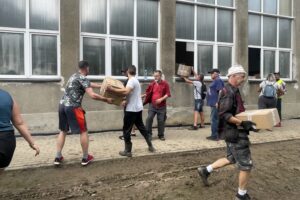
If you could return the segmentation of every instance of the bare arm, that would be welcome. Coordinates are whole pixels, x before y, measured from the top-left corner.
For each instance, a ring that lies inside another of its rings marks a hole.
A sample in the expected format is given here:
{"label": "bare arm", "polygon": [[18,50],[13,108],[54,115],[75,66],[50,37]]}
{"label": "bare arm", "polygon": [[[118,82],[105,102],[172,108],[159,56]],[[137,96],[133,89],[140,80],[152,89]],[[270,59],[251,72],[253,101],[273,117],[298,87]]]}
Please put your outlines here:
{"label": "bare arm", "polygon": [[91,82],[91,87],[94,88],[101,88],[101,84],[97,83],[95,83]]}
{"label": "bare arm", "polygon": [[237,126],[241,125],[242,121],[242,120],[239,119],[233,116],[229,118],[228,122],[233,123],[231,124],[236,124]]}
{"label": "bare arm", "polygon": [[190,80],[186,77],[182,77],[185,81],[185,82],[189,84],[193,84],[193,81]]}
{"label": "bare arm", "polygon": [[129,87],[123,88],[124,89],[118,88],[114,88],[110,86],[109,87],[108,85],[107,90],[120,94],[124,95],[128,95],[133,89]]}
{"label": "bare arm", "polygon": [[114,99],[104,97],[100,95],[95,93],[91,87],[85,89],[86,92],[92,99],[101,101],[106,102],[111,104],[113,100]]}
{"label": "bare arm", "polygon": [[30,133],[26,124],[22,118],[19,107],[15,101],[13,101],[12,119],[12,122],[13,124],[20,133],[22,137],[26,140],[31,148],[36,151],[35,157],[36,156],[40,153],[40,151],[39,147],[35,144],[33,139]]}

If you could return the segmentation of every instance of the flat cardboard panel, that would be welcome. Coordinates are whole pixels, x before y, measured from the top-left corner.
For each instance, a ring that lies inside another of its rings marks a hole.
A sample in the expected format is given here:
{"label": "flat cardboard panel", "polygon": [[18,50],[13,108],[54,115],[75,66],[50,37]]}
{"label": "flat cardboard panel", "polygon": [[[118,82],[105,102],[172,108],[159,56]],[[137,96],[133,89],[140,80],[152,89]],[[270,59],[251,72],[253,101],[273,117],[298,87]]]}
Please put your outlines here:
{"label": "flat cardboard panel", "polygon": [[192,67],[190,66],[179,64],[178,71],[177,70],[177,75],[181,76],[188,77],[191,75]]}
{"label": "flat cardboard panel", "polygon": [[114,99],[113,104],[120,106],[122,102],[124,97],[126,96],[118,94],[117,94],[106,90],[109,85],[116,88],[124,88],[124,86],[122,82],[118,80],[114,79],[110,77],[106,77],[103,81],[103,82],[100,89],[100,95],[101,95],[107,98],[112,98]]}
{"label": "flat cardboard panel", "polygon": [[255,122],[256,124],[257,129],[268,129],[272,130],[273,127],[280,122],[280,121],[277,109],[275,108],[273,109],[267,109],[253,110],[249,110],[238,114],[236,117],[241,120],[247,120]]}

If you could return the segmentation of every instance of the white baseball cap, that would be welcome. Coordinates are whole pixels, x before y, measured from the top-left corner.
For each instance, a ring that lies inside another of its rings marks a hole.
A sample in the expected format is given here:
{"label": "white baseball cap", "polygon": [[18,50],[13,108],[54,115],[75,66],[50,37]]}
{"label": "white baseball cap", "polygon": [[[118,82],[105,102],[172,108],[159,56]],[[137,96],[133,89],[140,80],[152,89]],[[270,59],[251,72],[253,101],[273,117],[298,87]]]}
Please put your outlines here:
{"label": "white baseball cap", "polygon": [[240,65],[235,65],[231,66],[228,70],[228,72],[227,77],[232,76],[230,75],[241,73],[246,74],[246,72],[242,66]]}

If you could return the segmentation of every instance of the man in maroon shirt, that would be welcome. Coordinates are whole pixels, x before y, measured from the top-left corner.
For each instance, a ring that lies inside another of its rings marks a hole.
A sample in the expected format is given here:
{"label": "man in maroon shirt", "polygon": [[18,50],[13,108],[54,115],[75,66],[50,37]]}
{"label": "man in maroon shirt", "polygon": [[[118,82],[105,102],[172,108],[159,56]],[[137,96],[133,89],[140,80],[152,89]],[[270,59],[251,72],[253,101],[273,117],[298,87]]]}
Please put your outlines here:
{"label": "man in maroon shirt", "polygon": [[170,92],[169,85],[166,81],[162,80],[162,73],[159,69],[154,72],[154,79],[155,79],[148,87],[146,91],[146,95],[144,103],[144,105],[148,103],[149,103],[148,116],[146,122],[146,127],[152,137],[152,129],[153,119],[157,113],[158,134],[158,138],[161,140],[165,140],[164,134],[166,115],[166,99],[171,96]]}

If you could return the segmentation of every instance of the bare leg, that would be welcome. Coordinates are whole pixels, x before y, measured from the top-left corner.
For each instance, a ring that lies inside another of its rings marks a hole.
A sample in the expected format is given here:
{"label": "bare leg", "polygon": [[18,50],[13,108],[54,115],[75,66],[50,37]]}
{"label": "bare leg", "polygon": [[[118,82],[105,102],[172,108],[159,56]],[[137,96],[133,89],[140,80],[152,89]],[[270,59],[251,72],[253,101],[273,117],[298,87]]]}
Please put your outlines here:
{"label": "bare leg", "polygon": [[89,141],[89,137],[87,132],[84,132],[80,134],[80,140],[82,149],[83,155],[87,155],[88,153]]}
{"label": "bare leg", "polygon": [[62,131],[58,134],[57,141],[57,152],[61,152],[64,146],[65,142],[66,135],[67,133]]}
{"label": "bare leg", "polygon": [[240,171],[239,176],[239,188],[242,190],[246,190],[246,187],[250,178],[250,171]]}
{"label": "bare leg", "polygon": [[194,111],[194,126],[197,126],[198,122],[198,112],[196,111]]}
{"label": "bare leg", "polygon": [[222,158],[220,159],[219,159],[213,163],[211,165],[213,169],[217,169],[225,166],[231,163],[230,162],[227,158]]}
{"label": "bare leg", "polygon": [[203,128],[205,120],[204,113],[205,112],[200,112],[201,125]]}

